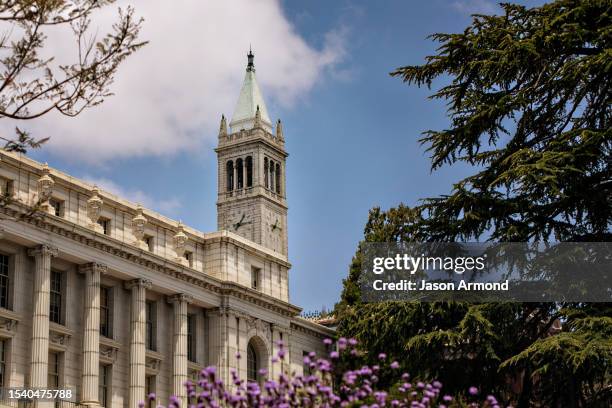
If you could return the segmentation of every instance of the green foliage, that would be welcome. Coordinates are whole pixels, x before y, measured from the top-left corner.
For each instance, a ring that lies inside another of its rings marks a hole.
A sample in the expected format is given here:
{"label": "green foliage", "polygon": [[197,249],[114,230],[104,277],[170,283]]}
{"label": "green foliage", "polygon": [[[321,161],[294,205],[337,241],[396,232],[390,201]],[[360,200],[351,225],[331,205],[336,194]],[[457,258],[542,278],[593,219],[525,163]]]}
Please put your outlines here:
{"label": "green foliage", "polygon": [[449,196],[426,199],[417,210],[428,215],[416,231],[417,238],[444,240],[475,238],[490,230],[493,239],[507,241],[553,238],[564,241],[602,241],[610,238],[610,202],[612,184],[610,180],[610,156],[612,144],[612,6],[609,1],[591,0],[561,0],[536,8],[528,9],[519,5],[503,4],[504,14],[499,16],[475,16],[471,25],[461,34],[435,34],[431,37],[441,44],[436,55],[428,57],[425,65],[402,67],[392,73],[410,84],[431,86],[436,78],[448,74],[452,81],[434,93],[431,98],[447,100],[451,125],[448,129],[427,131],[421,140],[432,154],[432,169],[459,161],[483,167],[481,171],[455,184]]}
{"label": "green foliage", "polygon": [[[362,242],[414,241],[418,242],[487,239],[498,241],[610,241],[612,218],[611,150],[612,140],[612,2],[591,0],[560,0],[533,9],[506,3],[500,16],[477,15],[461,34],[435,34],[431,37],[441,44],[436,55],[427,57],[425,65],[402,67],[391,73],[409,84],[431,87],[437,79],[449,81],[431,96],[448,101],[449,129],[426,131],[420,140],[431,154],[432,170],[462,162],[474,165],[474,174],[454,184],[449,195],[427,198],[413,208],[403,205],[387,210],[371,209]],[[358,282],[362,262],[361,243],[352,261],[340,301],[336,306],[340,335],[358,338],[367,353],[361,357],[370,364],[381,351],[398,360],[414,377],[438,378],[454,392],[471,385],[500,396],[504,402],[522,406],[608,406],[612,401],[610,363],[612,359],[611,306],[604,304],[496,303],[480,304],[397,302],[362,304]]]}

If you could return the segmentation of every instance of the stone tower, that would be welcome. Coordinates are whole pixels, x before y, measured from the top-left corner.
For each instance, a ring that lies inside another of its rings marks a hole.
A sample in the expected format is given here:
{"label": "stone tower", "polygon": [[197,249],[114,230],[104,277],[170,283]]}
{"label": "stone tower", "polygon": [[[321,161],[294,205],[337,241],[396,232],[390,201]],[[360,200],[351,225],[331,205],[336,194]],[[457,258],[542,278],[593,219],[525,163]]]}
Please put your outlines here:
{"label": "stone tower", "polygon": [[218,159],[218,194],[217,207],[218,229],[231,231],[286,256],[287,252],[287,209],[285,183],[285,164],[287,156],[281,123],[279,119],[274,130],[255,76],[254,56],[250,50],[245,77],[235,110],[228,128],[226,119],[222,115],[216,151]]}

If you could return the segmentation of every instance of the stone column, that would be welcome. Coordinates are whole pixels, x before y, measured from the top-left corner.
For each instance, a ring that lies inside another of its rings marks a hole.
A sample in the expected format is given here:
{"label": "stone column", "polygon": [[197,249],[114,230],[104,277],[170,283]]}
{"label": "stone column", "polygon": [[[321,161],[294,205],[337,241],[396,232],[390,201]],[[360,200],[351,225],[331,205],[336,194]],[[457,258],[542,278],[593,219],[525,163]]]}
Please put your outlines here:
{"label": "stone column", "polygon": [[46,388],[47,384],[48,364],[50,294],[51,258],[58,255],[58,249],[45,244],[29,250],[29,255],[35,257],[34,286],[33,311],[30,371],[30,387],[35,388]]}
{"label": "stone column", "polygon": [[188,332],[187,306],[192,300],[191,296],[184,294],[179,294],[168,297],[168,302],[173,304],[174,316],[173,347],[173,383],[172,394],[178,397],[181,402],[181,406],[187,406],[186,402],[186,390],[184,384],[187,380],[188,376],[187,336]]}
{"label": "stone column", "polygon": [[129,375],[129,408],[137,408],[139,403],[145,401],[145,371],[146,349],[145,345],[146,327],[146,290],[152,288],[152,281],[144,279],[136,279],[125,283],[125,287],[131,291],[130,350]]}
{"label": "stone column", "polygon": [[91,263],[80,266],[80,270],[85,276],[85,304],[83,346],[82,377],[81,403],[85,405],[99,405],[98,387],[99,363],[99,337],[100,315],[100,284],[101,274],[106,273],[107,266],[97,263]]}
{"label": "stone column", "polygon": [[236,161],[234,159],[233,172],[233,191],[239,190],[238,189],[238,169]]}
{"label": "stone column", "polygon": [[243,157],[243,163],[242,172],[243,172],[242,176],[243,184],[243,189],[247,189],[247,164],[246,157],[247,156]]}

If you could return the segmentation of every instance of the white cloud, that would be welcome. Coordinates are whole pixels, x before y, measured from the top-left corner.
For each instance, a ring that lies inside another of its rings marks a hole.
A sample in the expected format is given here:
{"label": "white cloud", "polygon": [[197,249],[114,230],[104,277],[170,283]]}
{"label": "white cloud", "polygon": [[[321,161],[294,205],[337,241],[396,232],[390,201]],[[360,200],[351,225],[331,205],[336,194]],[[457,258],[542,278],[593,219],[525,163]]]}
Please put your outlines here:
{"label": "white cloud", "polygon": [[497,12],[499,12],[498,1],[490,0],[457,0],[452,2],[452,7],[458,11],[462,13],[470,15],[473,14],[494,14]]}
{"label": "white cloud", "polygon": [[[268,104],[289,107],[298,102],[328,71],[332,74],[340,72],[335,68],[345,55],[345,29],[339,26],[329,32],[321,49],[315,49],[301,38],[287,19],[278,0],[262,1],[243,0],[223,1],[192,0],[180,2],[161,0],[135,2],[136,13],[145,18],[141,38],[151,43],[127,59],[120,68],[112,88],[115,94],[102,104],[73,119],[52,114],[26,124],[36,137],[51,136],[51,141],[44,148],[65,158],[100,164],[112,158],[154,155],[161,156],[189,150],[214,142],[221,113],[231,116],[242,82],[249,44],[253,45],[258,78]],[[76,49],[63,37],[51,31],[47,50],[57,56],[59,62],[73,58]],[[116,18],[116,7],[102,9],[91,28],[102,35]],[[0,129],[11,130],[16,124],[3,120]],[[119,1],[122,8],[134,1]]]}
{"label": "white cloud", "polygon": [[168,200],[159,200],[140,190],[129,190],[119,185],[110,179],[85,176],[82,178],[92,185],[96,185],[103,190],[116,195],[123,199],[142,205],[146,208],[153,209],[161,213],[168,214],[174,214],[181,206],[180,201],[176,198],[172,198]]}

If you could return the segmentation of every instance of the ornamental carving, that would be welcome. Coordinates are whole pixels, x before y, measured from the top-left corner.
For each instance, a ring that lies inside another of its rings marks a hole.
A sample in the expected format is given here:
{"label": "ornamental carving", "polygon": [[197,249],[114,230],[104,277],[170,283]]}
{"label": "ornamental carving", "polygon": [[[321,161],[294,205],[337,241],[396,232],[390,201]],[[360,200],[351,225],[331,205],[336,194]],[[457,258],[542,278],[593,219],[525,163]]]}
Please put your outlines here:
{"label": "ornamental carving", "polygon": [[5,335],[11,337],[15,335],[17,329],[18,321],[17,317],[10,312],[2,310],[4,311],[0,311],[0,333]]}
{"label": "ornamental carving", "polygon": [[101,339],[100,341],[99,350],[100,359],[106,363],[113,364],[117,359],[119,350],[119,346],[113,342],[106,343],[106,341]]}
{"label": "ornamental carving", "polygon": [[270,343],[271,339],[271,326],[262,320],[257,318],[248,317],[246,318],[247,328],[247,332],[255,331],[255,333],[261,337],[265,337]]}
{"label": "ornamental carving", "polygon": [[136,245],[140,247],[144,246],[143,240],[145,232],[145,227],[147,223],[147,218],[143,214],[143,209],[140,203],[137,207],[137,213],[132,220],[132,230],[133,234],[136,239]]}
{"label": "ornamental carving", "polygon": [[55,324],[51,324],[49,328],[49,341],[52,346],[57,349],[63,350],[67,349],[68,346],[73,333],[72,331],[60,325]]}
{"label": "ornamental carving", "polygon": [[180,221],[178,225],[178,230],[176,234],[175,234],[173,238],[175,250],[177,258],[176,257],[177,262],[182,263],[186,261],[184,257],[186,245],[188,238],[186,234],[184,233],[184,229],[183,225]]}
{"label": "ornamental carving", "polygon": [[103,201],[99,196],[99,189],[95,185],[92,190],[92,195],[87,201],[87,215],[90,221],[89,227],[97,231],[98,232],[102,232],[102,227],[98,223],[101,213]]}
{"label": "ornamental carving", "polygon": [[167,302],[170,304],[185,302],[185,303],[189,304],[193,302],[193,298],[191,295],[183,293],[167,296]]}
{"label": "ornamental carving", "polygon": [[282,123],[280,119],[278,119],[276,126],[276,137],[278,141],[284,141],[283,129],[282,128]]}
{"label": "ornamental carving", "polygon": [[124,286],[127,290],[131,290],[135,287],[139,288],[150,289],[152,288],[152,281],[147,279],[142,278],[139,278],[124,282]]}
{"label": "ornamental carving", "polygon": [[149,374],[158,374],[161,367],[162,357],[159,353],[148,350],[146,352],[145,362],[146,372]]}
{"label": "ornamental carving", "polygon": [[28,249],[28,252],[29,256],[37,257],[39,256],[43,256],[57,257],[58,255],[58,248],[47,244],[42,244],[37,247]]}
{"label": "ornamental carving", "polygon": [[55,184],[54,180],[50,176],[50,170],[46,162],[42,170],[42,175],[37,182],[38,186],[38,190],[41,201],[47,201],[51,197],[54,184]]}

